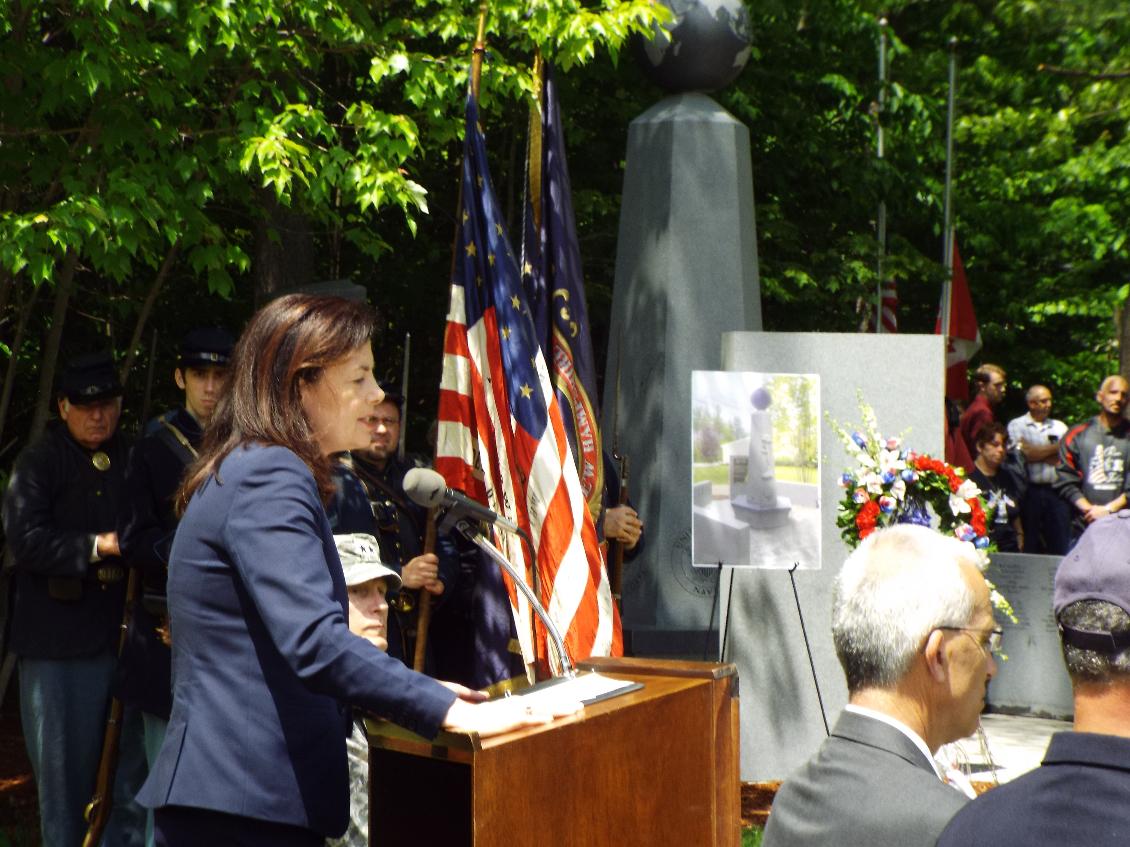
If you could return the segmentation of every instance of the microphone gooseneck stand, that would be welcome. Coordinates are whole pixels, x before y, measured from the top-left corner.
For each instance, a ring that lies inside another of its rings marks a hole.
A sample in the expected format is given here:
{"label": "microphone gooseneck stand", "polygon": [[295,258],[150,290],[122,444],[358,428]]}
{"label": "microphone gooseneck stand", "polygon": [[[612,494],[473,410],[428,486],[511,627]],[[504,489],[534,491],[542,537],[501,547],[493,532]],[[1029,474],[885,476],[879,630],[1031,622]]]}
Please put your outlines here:
{"label": "microphone gooseneck stand", "polygon": [[565,648],[563,639],[558,629],[525,579],[500,551],[476,529],[468,519],[460,519],[455,522],[454,527],[464,537],[483,551],[507,573],[516,587],[521,591],[543,624],[554,645],[560,661],[561,671],[556,677],[571,678],[576,677],[576,672]]}

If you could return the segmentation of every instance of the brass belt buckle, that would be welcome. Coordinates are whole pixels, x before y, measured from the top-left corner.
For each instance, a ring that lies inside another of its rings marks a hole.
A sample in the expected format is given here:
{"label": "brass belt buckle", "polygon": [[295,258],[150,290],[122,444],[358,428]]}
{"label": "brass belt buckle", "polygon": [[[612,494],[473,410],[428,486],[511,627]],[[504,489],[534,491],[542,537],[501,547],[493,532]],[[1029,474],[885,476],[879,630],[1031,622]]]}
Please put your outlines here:
{"label": "brass belt buckle", "polygon": [[97,568],[96,572],[96,576],[99,582],[105,584],[110,584],[119,582],[125,577],[125,570],[123,566],[117,565],[104,565]]}

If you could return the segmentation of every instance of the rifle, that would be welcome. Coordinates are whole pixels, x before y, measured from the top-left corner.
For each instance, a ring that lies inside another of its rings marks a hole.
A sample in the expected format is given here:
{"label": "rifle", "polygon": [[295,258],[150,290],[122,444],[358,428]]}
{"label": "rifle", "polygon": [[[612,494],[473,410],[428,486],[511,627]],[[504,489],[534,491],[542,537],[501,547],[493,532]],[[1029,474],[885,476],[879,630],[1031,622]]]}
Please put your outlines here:
{"label": "rifle", "polygon": [[[628,506],[629,488],[629,458],[620,451],[618,422],[621,386],[621,361],[622,349],[617,350],[617,364],[613,411],[613,445],[612,458],[618,464],[619,480],[619,492],[616,506]],[[612,595],[617,601],[621,601],[623,565],[625,551],[624,542],[609,539],[607,556],[610,587]]]}
{"label": "rifle", "polygon": [[[424,672],[426,648],[431,612],[431,594],[426,588],[421,587],[418,600],[418,610],[415,647],[413,662],[413,671]],[[424,543],[424,553],[435,553],[436,543],[436,507],[428,509]]]}
{"label": "rifle", "polygon": [[[90,802],[84,810],[84,817],[89,825],[81,847],[97,847],[108,822],[113,804],[113,782],[118,762],[123,711],[123,703],[115,696],[111,702],[97,774],[95,792]],[[127,632],[132,620],[132,607],[137,595],[140,578],[140,568],[132,567],[129,571],[118,649],[119,657],[125,644]]]}
{"label": "rifle", "polygon": [[411,334],[406,332],[404,342],[401,393],[402,399],[401,418],[397,450],[398,459],[403,462],[405,455],[406,432],[407,426],[408,392]]}
{"label": "rifle", "polygon": [[[622,590],[622,580],[625,549],[623,541],[609,540],[608,545],[609,577],[611,592],[614,598],[620,601]],[[619,495],[617,505],[622,506],[628,505],[629,493],[629,461],[628,457],[614,450],[613,459],[617,462],[620,479]]]}

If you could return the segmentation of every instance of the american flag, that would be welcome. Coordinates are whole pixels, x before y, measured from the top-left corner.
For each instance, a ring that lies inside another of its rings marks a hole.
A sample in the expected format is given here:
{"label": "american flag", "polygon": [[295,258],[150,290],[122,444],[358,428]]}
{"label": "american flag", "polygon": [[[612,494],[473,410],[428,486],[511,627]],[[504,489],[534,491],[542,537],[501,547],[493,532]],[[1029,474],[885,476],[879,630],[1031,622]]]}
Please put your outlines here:
{"label": "american flag", "polygon": [[[451,488],[463,491],[528,530],[536,555],[536,564],[529,562],[519,538],[501,533],[495,540],[505,555],[536,584],[549,615],[563,634],[571,659],[622,653],[620,626],[599,552],[595,529],[583,496],[558,406],[525,299],[519,268],[506,234],[492,184],[475,99],[467,98],[461,216],[444,345],[436,466]],[[518,637],[527,663],[548,664],[544,628],[531,629],[531,611],[522,595],[510,587]]]}
{"label": "american flag", "polygon": [[[880,290],[881,332],[890,334],[898,332],[898,308],[899,304],[897,282],[893,277],[884,282]],[[876,332],[874,301],[865,301],[862,305],[865,314],[861,331],[868,332]]]}

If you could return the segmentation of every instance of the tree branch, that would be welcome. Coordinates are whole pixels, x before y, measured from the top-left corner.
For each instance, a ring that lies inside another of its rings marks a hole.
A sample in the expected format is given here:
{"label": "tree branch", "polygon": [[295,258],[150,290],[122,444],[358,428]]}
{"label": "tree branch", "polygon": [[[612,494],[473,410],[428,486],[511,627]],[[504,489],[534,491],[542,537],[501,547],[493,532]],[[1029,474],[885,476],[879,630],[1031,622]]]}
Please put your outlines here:
{"label": "tree branch", "polygon": [[1113,80],[1130,78],[1130,70],[1126,70],[1102,72],[1065,68],[1041,63],[1037,68],[1039,72],[1076,78],[1082,78],[1090,80]]}
{"label": "tree branch", "polygon": [[179,252],[180,245],[178,238],[170,247],[150,287],[140,311],[127,350],[126,358],[121,367],[120,376],[121,383],[125,385],[136,358],[136,353],[147,321],[153,309],[163,284],[167,278]]}

